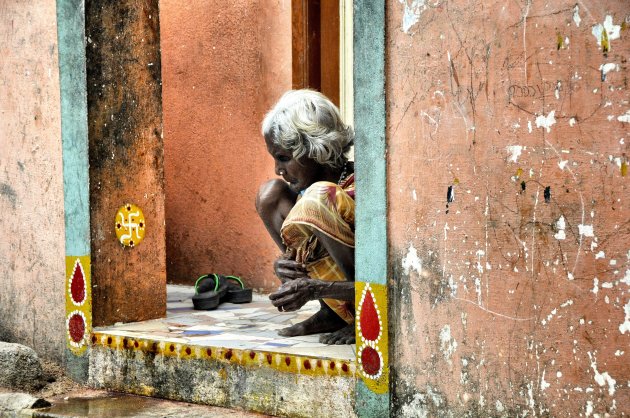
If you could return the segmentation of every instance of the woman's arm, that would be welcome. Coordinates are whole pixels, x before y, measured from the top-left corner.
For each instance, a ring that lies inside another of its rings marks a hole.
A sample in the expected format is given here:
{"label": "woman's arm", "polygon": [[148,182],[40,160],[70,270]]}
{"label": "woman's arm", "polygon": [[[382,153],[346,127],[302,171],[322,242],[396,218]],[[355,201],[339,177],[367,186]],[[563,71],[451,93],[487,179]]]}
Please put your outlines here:
{"label": "woman's arm", "polygon": [[316,300],[326,298],[344,300],[350,302],[354,302],[355,298],[355,283],[347,281],[338,281],[330,282],[304,277],[284,283],[276,292],[272,293],[269,297],[273,305],[284,311],[294,311],[299,309],[310,300]]}
{"label": "woman's arm", "polygon": [[354,282],[355,267],[354,248],[345,245],[331,238],[318,230],[314,229],[314,234],[325,248],[342,271],[347,281]]}
{"label": "woman's arm", "polygon": [[293,311],[299,309],[308,301],[326,298],[348,301],[354,303],[355,297],[354,270],[354,249],[339,242],[316,230],[315,234],[345,275],[347,281],[337,281],[331,282],[303,277],[288,281],[281,286],[279,290],[269,296],[274,306],[281,308],[285,311]]}

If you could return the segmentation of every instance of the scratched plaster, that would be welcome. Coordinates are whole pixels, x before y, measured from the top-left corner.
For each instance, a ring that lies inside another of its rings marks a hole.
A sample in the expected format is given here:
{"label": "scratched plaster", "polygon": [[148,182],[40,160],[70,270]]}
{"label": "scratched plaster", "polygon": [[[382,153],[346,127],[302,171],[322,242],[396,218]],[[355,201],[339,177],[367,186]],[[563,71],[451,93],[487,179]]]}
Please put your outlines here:
{"label": "scratched plaster", "polygon": [[394,300],[392,312],[399,320],[392,325],[394,338],[394,410],[404,416],[495,415],[499,416],[627,414],[630,403],[628,347],[630,343],[629,260],[630,211],[627,206],[628,125],[630,116],[626,81],[630,14],[622,1],[540,2],[435,1],[418,10],[411,1],[389,4],[387,41],[388,185],[390,248]]}

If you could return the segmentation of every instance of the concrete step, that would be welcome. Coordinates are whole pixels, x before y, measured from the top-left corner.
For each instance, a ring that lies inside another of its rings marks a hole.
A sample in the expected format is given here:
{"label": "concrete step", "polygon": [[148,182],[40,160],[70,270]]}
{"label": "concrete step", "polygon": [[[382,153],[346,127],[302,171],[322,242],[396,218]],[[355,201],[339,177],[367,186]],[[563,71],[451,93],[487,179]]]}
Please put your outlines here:
{"label": "concrete step", "polygon": [[257,298],[252,304],[240,305],[225,304],[215,311],[192,311],[192,304],[186,301],[186,294],[174,298],[171,287],[169,294],[168,317],[163,319],[99,329],[93,333],[89,355],[89,383],[92,387],[174,400],[246,410],[277,416],[304,417],[355,417],[354,407],[356,376],[354,346],[326,346],[317,342],[317,336],[284,338],[277,335],[277,330],[309,316],[319,308],[317,304],[307,306],[298,314],[279,314],[275,308],[270,309],[268,300]]}
{"label": "concrete step", "polygon": [[278,416],[303,417],[354,417],[355,375],[355,365],[342,360],[217,347],[199,346],[146,339],[134,339],[104,334],[94,334],[99,341],[110,341],[109,345],[93,344],[90,354],[89,383],[92,387],[201,404],[243,409]]}

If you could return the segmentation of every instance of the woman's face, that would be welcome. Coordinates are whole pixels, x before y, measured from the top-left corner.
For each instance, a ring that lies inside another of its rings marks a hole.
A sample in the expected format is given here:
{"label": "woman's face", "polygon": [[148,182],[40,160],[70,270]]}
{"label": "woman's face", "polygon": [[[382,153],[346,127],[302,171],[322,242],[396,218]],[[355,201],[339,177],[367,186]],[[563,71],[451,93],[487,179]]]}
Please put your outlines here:
{"label": "woman's face", "polygon": [[284,149],[274,144],[265,137],[268,152],[274,158],[275,164],[275,173],[281,176],[288,183],[291,190],[297,193],[307,188],[320,179],[323,167],[313,160],[306,157],[299,158],[299,161],[293,158],[292,152]]}

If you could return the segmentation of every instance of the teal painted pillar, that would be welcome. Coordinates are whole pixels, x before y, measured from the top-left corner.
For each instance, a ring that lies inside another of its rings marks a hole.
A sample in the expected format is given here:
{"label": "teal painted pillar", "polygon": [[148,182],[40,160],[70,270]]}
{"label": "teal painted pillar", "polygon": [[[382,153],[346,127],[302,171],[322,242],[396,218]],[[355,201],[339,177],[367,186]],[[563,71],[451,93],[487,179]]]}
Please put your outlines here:
{"label": "teal painted pillar", "polygon": [[354,4],[353,40],[354,64],[354,89],[356,182],[356,233],[355,252],[356,264],[357,338],[357,364],[360,377],[357,381],[356,402],[356,412],[359,417],[388,417],[390,409],[389,386],[387,283],[387,232],[385,106],[385,3],[381,0],[357,0]]}
{"label": "teal painted pillar", "polygon": [[66,369],[73,378],[80,381],[87,380],[88,363],[86,354],[92,323],[90,257],[89,181],[88,160],[86,73],[85,44],[85,17],[83,0],[57,0],[58,55],[60,79],[61,124],[63,159],[64,198],[65,220],[66,272],[65,280],[66,286]]}

